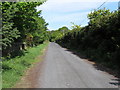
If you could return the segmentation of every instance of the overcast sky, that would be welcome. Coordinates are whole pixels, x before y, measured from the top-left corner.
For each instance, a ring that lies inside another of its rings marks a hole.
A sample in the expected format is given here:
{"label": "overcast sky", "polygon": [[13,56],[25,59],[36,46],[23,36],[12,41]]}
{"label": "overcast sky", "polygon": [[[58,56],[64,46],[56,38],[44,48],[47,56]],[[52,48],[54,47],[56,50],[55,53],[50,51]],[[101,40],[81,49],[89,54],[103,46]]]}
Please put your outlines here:
{"label": "overcast sky", "polygon": [[71,22],[74,22],[75,24],[84,26],[87,25],[88,20],[87,18],[87,14],[94,10],[95,9],[97,9],[103,2],[107,1],[101,8],[107,7],[105,8],[112,10],[110,11],[117,10],[118,6],[118,1],[120,0],[99,0],[99,3],[98,0],[47,0],[47,2],[46,2],[42,5],[38,7],[37,6],[37,10],[42,10],[42,15],[44,19],[45,19],[48,24],[49,22],[48,29],[52,30],[56,30],[61,27],[64,26],[68,26],[66,27],[71,28]]}

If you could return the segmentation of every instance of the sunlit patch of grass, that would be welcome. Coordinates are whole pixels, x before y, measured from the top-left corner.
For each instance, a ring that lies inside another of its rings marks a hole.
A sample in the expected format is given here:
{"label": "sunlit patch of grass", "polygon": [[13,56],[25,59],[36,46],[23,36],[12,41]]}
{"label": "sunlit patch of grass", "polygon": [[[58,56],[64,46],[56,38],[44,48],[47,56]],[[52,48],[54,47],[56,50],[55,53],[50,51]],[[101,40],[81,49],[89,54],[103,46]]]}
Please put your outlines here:
{"label": "sunlit patch of grass", "polygon": [[2,75],[2,84],[3,82],[2,87],[5,88],[9,88],[13,86],[16,82],[20,80],[21,76],[24,75],[25,70],[32,65],[34,65],[32,64],[39,61],[35,59],[37,58],[36,57],[42,54],[44,52],[42,52],[44,49],[48,44],[48,42],[45,43],[40,45],[36,47],[30,48],[25,52],[25,55],[21,56],[17,56],[14,58],[8,60],[4,60],[2,63],[2,70],[3,68],[2,72],[3,70]]}

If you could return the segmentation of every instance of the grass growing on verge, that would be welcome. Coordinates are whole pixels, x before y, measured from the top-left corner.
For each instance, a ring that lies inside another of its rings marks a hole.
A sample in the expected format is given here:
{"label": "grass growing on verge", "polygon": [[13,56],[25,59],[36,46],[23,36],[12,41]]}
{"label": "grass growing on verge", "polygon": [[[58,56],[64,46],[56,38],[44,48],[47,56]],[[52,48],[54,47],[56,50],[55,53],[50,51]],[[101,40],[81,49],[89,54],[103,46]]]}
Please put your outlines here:
{"label": "grass growing on verge", "polygon": [[18,56],[9,60],[4,60],[2,63],[3,70],[2,73],[2,81],[3,85],[2,83],[2,88],[9,88],[13,86],[14,86],[15,83],[19,80],[20,80],[21,76],[24,74],[25,70],[29,67],[34,63],[38,61],[37,59],[36,61],[36,57],[42,54],[44,52],[42,52],[48,44],[48,42],[45,43],[40,45],[36,47],[30,48],[27,50],[23,56]]}

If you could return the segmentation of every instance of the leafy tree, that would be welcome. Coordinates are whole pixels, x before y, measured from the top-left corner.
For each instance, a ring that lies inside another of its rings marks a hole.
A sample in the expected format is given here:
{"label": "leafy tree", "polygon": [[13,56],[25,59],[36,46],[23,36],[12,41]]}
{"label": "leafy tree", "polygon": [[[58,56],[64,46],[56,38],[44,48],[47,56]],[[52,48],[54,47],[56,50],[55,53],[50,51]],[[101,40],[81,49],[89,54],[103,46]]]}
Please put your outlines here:
{"label": "leafy tree", "polygon": [[103,62],[106,63],[107,66],[115,69],[116,68],[120,68],[118,62],[119,62],[120,48],[120,29],[120,21],[119,19],[120,15],[119,11],[116,11],[110,12],[110,10],[106,10],[105,8],[100,10],[95,10],[89,14],[88,15],[89,22],[88,25],[84,27],[80,27],[79,25],[75,25],[73,22],[72,30],[67,33],[61,38],[57,40],[58,43],[64,46],[69,48],[73,48],[78,50],[83,54],[87,56],[87,57],[100,62],[103,63]]}
{"label": "leafy tree", "polygon": [[[36,10],[36,7],[44,3],[46,1],[42,1],[40,2],[2,2],[2,31],[3,29],[2,35],[3,39],[2,37],[2,45],[5,52],[5,48],[7,51],[9,46],[9,49],[11,45],[11,48],[14,44],[19,42],[20,43],[26,42],[27,44],[28,45],[33,46],[34,43],[36,45],[41,43],[47,39],[48,39],[47,28],[48,22],[47,24],[41,15],[41,10],[39,11]],[[28,38],[28,34],[34,37],[32,37],[32,42],[29,40],[25,38]],[[33,45],[30,45],[31,44]]]}
{"label": "leafy tree", "polygon": [[19,10],[16,8],[16,3],[10,2],[3,2],[2,5],[2,43],[3,49],[4,49],[9,46],[11,45],[15,38],[16,39],[21,36],[18,34],[20,34],[18,29],[16,29],[18,28],[14,26],[13,17],[14,19],[15,13],[16,12]]}
{"label": "leafy tree", "polygon": [[57,30],[54,30],[50,32],[50,41],[55,41],[61,38],[68,32],[69,32],[69,29],[65,26],[62,27]]}
{"label": "leafy tree", "polygon": [[64,26],[60,28],[57,30],[64,34],[68,32],[69,31],[68,27]]}

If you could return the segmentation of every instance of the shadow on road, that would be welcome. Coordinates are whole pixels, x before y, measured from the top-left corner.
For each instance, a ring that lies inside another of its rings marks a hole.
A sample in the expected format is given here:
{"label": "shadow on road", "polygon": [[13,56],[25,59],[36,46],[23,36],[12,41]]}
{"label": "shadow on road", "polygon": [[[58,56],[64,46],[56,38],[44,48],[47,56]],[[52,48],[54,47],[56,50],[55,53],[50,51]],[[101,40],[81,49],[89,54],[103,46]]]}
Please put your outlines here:
{"label": "shadow on road", "polygon": [[110,84],[115,85],[117,86],[120,86],[120,79],[110,79],[113,81],[108,83]]}
{"label": "shadow on road", "polygon": [[[108,68],[105,66],[99,63],[88,58],[84,55],[81,54],[81,53],[69,48],[65,48],[65,51],[68,51],[75,55],[77,55],[79,58],[84,59],[86,60],[94,66],[94,68],[96,68],[98,70],[106,72],[116,77],[117,78],[119,79],[111,79],[111,82],[108,83],[116,86],[119,86],[120,84],[120,72],[117,70],[113,70],[109,68]],[[63,46],[63,48],[64,48],[64,47]]]}

